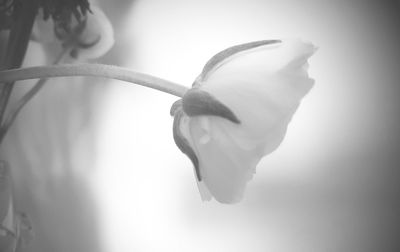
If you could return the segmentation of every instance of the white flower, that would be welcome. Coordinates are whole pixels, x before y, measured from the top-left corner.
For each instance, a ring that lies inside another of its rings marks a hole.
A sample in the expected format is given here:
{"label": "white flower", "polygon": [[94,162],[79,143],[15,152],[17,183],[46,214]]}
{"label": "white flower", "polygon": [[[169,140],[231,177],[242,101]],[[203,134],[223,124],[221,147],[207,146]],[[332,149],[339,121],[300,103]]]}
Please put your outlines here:
{"label": "white flower", "polygon": [[81,60],[94,59],[101,57],[111,49],[114,44],[114,35],[113,28],[109,20],[102,10],[95,5],[91,5],[91,13],[88,13],[79,23],[76,18],[76,17],[72,15],[71,19],[71,31],[66,31],[62,25],[53,23],[55,22],[51,18],[43,21],[43,13],[39,14],[35,22],[32,33],[32,39],[43,44],[48,51],[54,51],[54,44],[61,43],[59,45],[72,47],[70,54],[73,58]]}
{"label": "white flower", "polygon": [[202,73],[196,80],[192,89],[187,92],[182,100],[181,110],[175,108],[174,134],[178,147],[192,159],[196,169],[199,189],[203,200],[210,200],[212,196],[221,203],[233,203],[241,200],[246,183],[251,179],[261,158],[275,150],[283,140],[288,125],[302,98],[313,86],[313,79],[309,78],[307,72],[307,59],[317,50],[312,44],[303,42],[299,40],[284,40],[282,41],[262,41],[236,46],[219,53],[208,62]]}
{"label": "white flower", "polygon": [[83,31],[81,35],[81,39],[84,44],[90,44],[96,41],[96,43],[92,46],[86,47],[82,47],[78,48],[77,55],[77,59],[94,59],[102,56],[110,50],[114,44],[114,35],[112,26],[109,20],[102,10],[95,6],[90,7],[94,15],[89,14],[87,20],[86,27]]}

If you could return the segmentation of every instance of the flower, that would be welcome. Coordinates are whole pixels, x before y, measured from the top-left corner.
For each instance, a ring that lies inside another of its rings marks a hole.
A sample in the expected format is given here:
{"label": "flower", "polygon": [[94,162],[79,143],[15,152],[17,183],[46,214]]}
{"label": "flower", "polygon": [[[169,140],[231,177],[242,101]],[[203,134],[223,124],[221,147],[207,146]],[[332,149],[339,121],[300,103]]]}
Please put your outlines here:
{"label": "flower", "polygon": [[290,40],[277,40],[261,41],[235,46],[227,49],[214,56],[206,65],[203,71],[183,98],[173,106],[171,112],[174,116],[174,138],[177,145],[192,161],[195,167],[200,194],[203,200],[209,200],[213,197],[221,203],[234,203],[241,200],[246,184],[252,177],[261,158],[275,150],[281,143],[285,135],[287,127],[301,100],[313,86],[314,80],[309,77],[307,71],[308,66],[307,60],[317,49],[311,44],[295,39]]}
{"label": "flower", "polygon": [[70,47],[70,56],[75,59],[81,60],[94,59],[102,56],[109,51],[114,44],[114,35],[112,26],[108,18],[100,8],[94,5],[91,5],[90,11],[92,12],[84,16],[81,15],[77,16],[66,13],[69,16],[59,20],[48,19],[44,19],[44,13],[41,13],[36,20],[32,34],[32,39],[41,43],[50,51],[53,50],[53,44],[61,41],[61,45],[64,47]]}
{"label": "flower", "polygon": [[86,23],[86,28],[82,32],[80,38],[80,42],[78,45],[75,58],[82,59],[93,59],[98,58],[102,56],[110,50],[114,44],[114,35],[112,26],[108,18],[100,8],[94,6],[91,8],[93,15],[89,14]]}

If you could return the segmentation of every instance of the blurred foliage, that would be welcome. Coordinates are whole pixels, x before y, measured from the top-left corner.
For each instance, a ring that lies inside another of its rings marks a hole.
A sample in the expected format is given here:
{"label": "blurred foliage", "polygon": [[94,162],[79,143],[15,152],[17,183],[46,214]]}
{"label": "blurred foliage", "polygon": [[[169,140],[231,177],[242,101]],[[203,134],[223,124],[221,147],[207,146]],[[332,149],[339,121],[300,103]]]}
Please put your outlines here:
{"label": "blurred foliage", "polygon": [[[25,108],[25,113],[15,123],[0,147],[0,160],[7,160],[11,167],[13,186],[12,195],[16,212],[14,216],[21,218],[21,245],[30,241],[33,230],[35,235],[27,248],[18,251],[43,252],[41,251],[76,252],[96,252],[100,251],[98,210],[87,182],[87,172],[91,172],[95,168],[94,133],[98,104],[109,87],[104,80],[80,78],[51,79],[53,83],[41,91],[36,99]],[[9,59],[15,61],[15,51],[20,52],[26,64],[47,64],[43,56],[54,48],[40,48],[37,43],[31,43],[30,30],[17,27],[16,23],[22,20],[26,22],[22,25],[28,27],[27,16],[20,8],[34,2],[38,3],[38,8],[23,8],[36,16],[33,22],[38,20],[37,13],[42,18],[53,19],[55,31],[61,40],[69,35],[76,35],[85,23],[85,15],[89,16],[91,11],[87,0],[0,0],[0,67],[5,67],[7,53]],[[118,29],[123,25],[124,19],[135,1],[131,0],[120,0],[116,1],[100,0],[101,7],[111,19],[114,27]],[[124,52],[132,47],[132,43],[127,43],[123,36],[116,41],[117,45],[107,57],[106,61],[115,64],[119,64],[126,59]],[[29,34],[26,41],[29,45],[26,57],[22,55],[23,49],[9,50],[10,43],[11,33],[15,34],[15,41],[21,43],[21,36]],[[27,90],[21,85],[16,85],[7,105],[12,105]],[[0,238],[0,252],[14,251],[9,245],[14,241],[10,237]],[[1,83],[0,88],[0,102],[4,89]],[[23,218],[25,212],[30,219]],[[104,57],[99,62],[105,63]],[[20,9],[18,17],[16,9]],[[70,27],[72,33],[67,33]],[[78,19],[82,22],[77,24]]]}
{"label": "blurred foliage", "polygon": [[52,18],[55,22],[63,26],[67,31],[68,29],[73,15],[77,20],[82,20],[82,16],[86,15],[89,10],[90,13],[90,5],[88,0],[0,0],[0,30],[9,29],[11,28],[12,24],[15,20],[15,14],[16,10],[29,1],[37,1],[40,10],[42,8],[44,19]]}

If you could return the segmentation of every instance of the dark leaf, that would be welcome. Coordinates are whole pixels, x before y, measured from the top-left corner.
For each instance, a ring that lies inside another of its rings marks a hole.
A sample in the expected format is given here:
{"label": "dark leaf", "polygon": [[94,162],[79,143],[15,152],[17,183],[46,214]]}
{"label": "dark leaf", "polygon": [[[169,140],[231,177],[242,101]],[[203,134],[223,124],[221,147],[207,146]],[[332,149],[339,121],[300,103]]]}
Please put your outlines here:
{"label": "dark leaf", "polygon": [[188,141],[182,134],[180,130],[180,123],[184,113],[181,107],[176,109],[173,104],[174,112],[173,134],[173,135],[175,143],[180,150],[189,157],[193,164],[195,169],[197,180],[200,181],[202,180],[199,168],[199,162],[197,157],[195,153],[190,145]]}
{"label": "dark leaf", "polygon": [[189,116],[202,116],[200,115],[218,116],[224,118],[234,123],[240,124],[240,120],[236,116],[228,107],[223,104],[210,94],[197,88],[192,88],[183,96],[182,101],[183,109],[185,113]]}

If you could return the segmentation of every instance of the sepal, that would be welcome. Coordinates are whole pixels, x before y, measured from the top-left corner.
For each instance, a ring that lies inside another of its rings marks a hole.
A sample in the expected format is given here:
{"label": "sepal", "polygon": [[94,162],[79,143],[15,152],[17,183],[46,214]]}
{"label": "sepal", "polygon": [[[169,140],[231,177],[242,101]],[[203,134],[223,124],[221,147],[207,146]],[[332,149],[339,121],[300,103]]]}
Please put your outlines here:
{"label": "sepal", "polygon": [[193,164],[195,169],[197,180],[200,181],[202,180],[199,167],[199,162],[198,158],[190,145],[189,141],[185,138],[181,132],[180,127],[181,121],[184,115],[181,104],[180,100],[176,101],[171,108],[171,113],[174,117],[173,128],[173,134],[174,140],[178,148],[185,154],[186,154]]}
{"label": "sepal", "polygon": [[[202,72],[199,77],[199,80],[205,80],[209,73],[210,73],[214,70],[226,59],[238,53],[261,46],[264,46],[270,44],[274,44],[279,43],[282,41],[280,40],[260,40],[262,41],[257,41],[236,45],[228,48],[220,52],[215,55],[207,62],[202,71]],[[195,81],[194,86],[197,85]]]}
{"label": "sepal", "polygon": [[237,117],[232,111],[232,110],[222,103],[215,98],[215,97],[208,93],[197,88],[193,88],[186,92],[182,99],[182,107],[184,112],[189,116],[200,116],[204,115],[211,116],[218,116],[226,119],[236,124],[240,124],[240,120]]}

